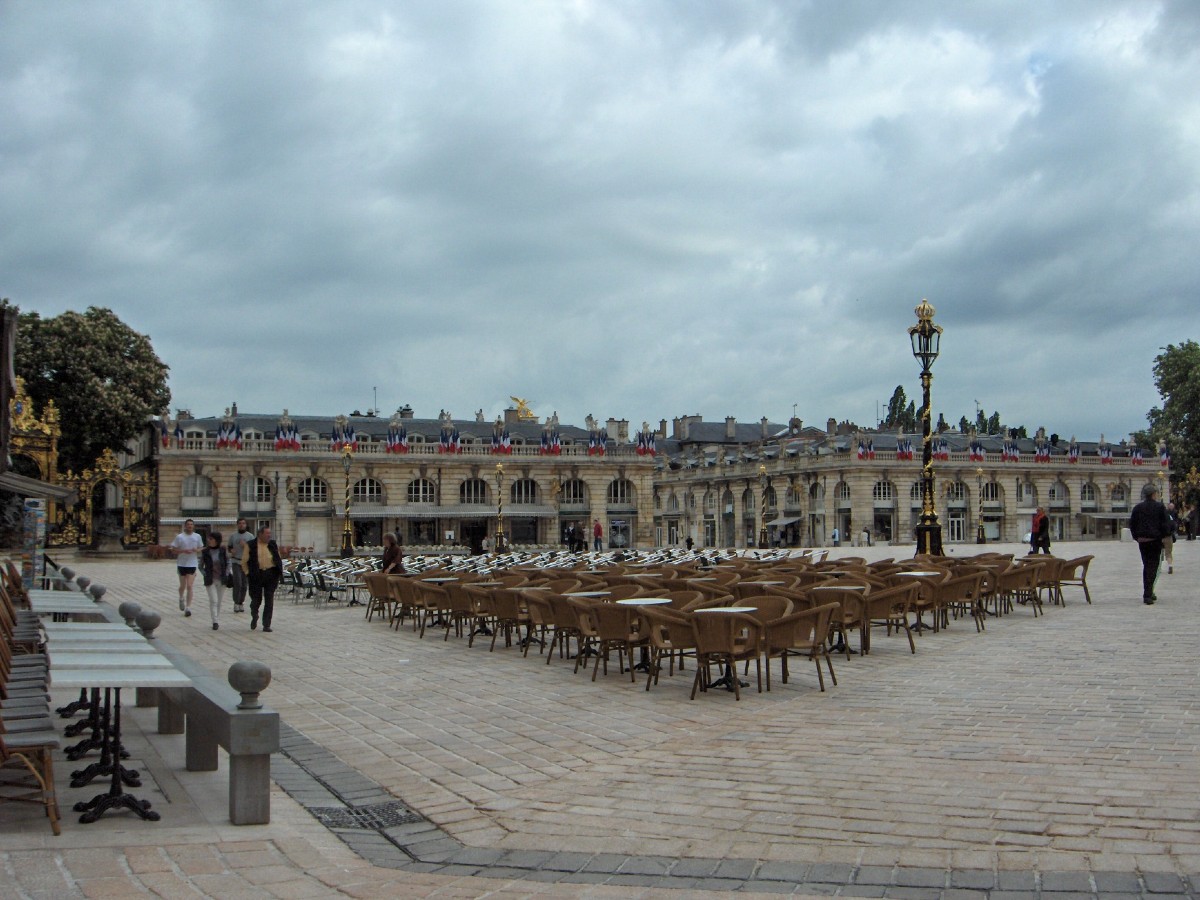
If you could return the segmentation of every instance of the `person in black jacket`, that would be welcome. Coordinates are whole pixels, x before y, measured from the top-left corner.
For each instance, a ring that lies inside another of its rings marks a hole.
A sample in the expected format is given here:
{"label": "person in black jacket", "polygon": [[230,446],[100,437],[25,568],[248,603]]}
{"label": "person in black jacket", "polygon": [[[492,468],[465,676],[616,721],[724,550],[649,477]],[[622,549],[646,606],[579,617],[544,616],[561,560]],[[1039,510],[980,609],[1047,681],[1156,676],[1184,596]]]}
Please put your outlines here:
{"label": "person in black jacket", "polygon": [[1143,602],[1148,605],[1155,603],[1157,598],[1154,592],[1154,586],[1158,573],[1163,547],[1163,539],[1170,534],[1170,520],[1165,506],[1157,499],[1158,489],[1152,482],[1142,488],[1142,501],[1133,508],[1129,521],[1130,534],[1138,543],[1143,569]]}
{"label": "person in black jacket", "polygon": [[205,546],[199,557],[199,568],[208,597],[213,631],[219,629],[219,617],[226,585],[226,579],[232,579],[232,570],[227,550],[223,543],[223,535],[218,531],[210,531]]}
{"label": "person in black jacket", "polygon": [[251,600],[251,631],[257,628],[261,606],[263,632],[271,632],[274,594],[282,575],[282,562],[276,542],[272,540],[270,527],[265,525],[259,528],[255,539],[248,542],[242,563],[243,569],[246,574]]}

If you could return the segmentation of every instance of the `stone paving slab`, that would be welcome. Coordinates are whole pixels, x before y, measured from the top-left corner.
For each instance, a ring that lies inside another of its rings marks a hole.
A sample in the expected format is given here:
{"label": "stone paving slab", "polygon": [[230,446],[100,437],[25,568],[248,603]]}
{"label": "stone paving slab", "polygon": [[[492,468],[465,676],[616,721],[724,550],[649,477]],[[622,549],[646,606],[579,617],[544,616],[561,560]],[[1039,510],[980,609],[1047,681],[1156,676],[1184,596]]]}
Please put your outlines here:
{"label": "stone paving slab", "polygon": [[[869,658],[834,659],[840,684],[821,695],[810,670],[794,665],[792,683],[763,694],[688,696],[691,673],[664,679],[649,692],[614,673],[593,683],[560,661],[487,648],[364,622],[361,609],[279,603],[273,635],[249,631],[243,616],[225,615],[219,633],[180,615],[174,604],[173,569],[164,563],[76,561],[76,569],[109,586],[112,600],[133,599],[165,616],[160,634],[220,675],[237,658],[263,659],[275,677],[263,699],[284,716],[286,753],[272,767],[278,785],[273,825],[241,830],[223,823],[219,803],[187,816],[178,795],[199,790],[181,770],[182,751],[163,744],[164,824],[153,830],[121,818],[81,827],[68,814],[62,838],[30,837],[39,820],[0,806],[0,900],[7,896],[76,896],[153,891],[171,883],[208,896],[480,896],[490,893],[559,896],[677,896],[710,891],[802,896],[1033,897],[1190,896],[1200,864],[1200,725],[1190,711],[1197,693],[1195,579],[1200,543],[1176,544],[1176,575],[1161,578],[1155,607],[1140,604],[1136,548],[1125,543],[1057,545],[1061,556],[1094,553],[1091,607],[1074,592],[1036,621],[1025,607],[976,634],[968,622],[920,637],[915,657],[904,640],[877,634]],[[394,833],[323,828],[305,807],[374,805],[383,798],[398,800],[423,818],[423,826]],[[91,844],[119,862],[102,870],[62,850]],[[146,848],[145,840],[166,868],[141,871],[128,861]],[[854,549],[854,555],[895,556],[903,548]]]}

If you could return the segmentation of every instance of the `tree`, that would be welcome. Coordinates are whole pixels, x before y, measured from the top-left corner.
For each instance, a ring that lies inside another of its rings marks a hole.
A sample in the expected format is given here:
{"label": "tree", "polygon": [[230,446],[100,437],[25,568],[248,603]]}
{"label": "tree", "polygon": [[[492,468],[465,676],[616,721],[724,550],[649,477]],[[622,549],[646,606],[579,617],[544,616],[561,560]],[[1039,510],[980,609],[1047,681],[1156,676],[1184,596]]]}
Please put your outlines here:
{"label": "tree", "polygon": [[959,432],[963,434],[967,434],[971,428],[971,424],[965,415],[960,418],[958,425]]}
{"label": "tree", "polygon": [[1194,340],[1187,340],[1178,345],[1167,345],[1155,359],[1153,370],[1156,389],[1163,401],[1162,406],[1152,408],[1147,415],[1150,426],[1150,435],[1156,448],[1159,441],[1165,440],[1172,458],[1172,469],[1177,472],[1188,472],[1193,465],[1200,465],[1200,345]]}
{"label": "tree", "polygon": [[944,433],[951,428],[945,419],[943,414],[940,413],[937,421],[935,431],[940,434]]}
{"label": "tree", "polygon": [[63,432],[59,444],[59,469],[79,472],[91,466],[105,449],[119,450],[154,416],[166,410],[171,397],[167,384],[168,367],[155,355],[148,337],[131,329],[107,308],[90,307],[82,314],[70,311],[46,320],[36,313],[21,314],[15,353],[15,373],[24,378],[26,389],[39,411],[52,399],[60,411]]}
{"label": "tree", "polygon": [[897,385],[888,404],[886,417],[882,425],[888,428],[894,428],[902,424],[904,416],[907,398],[904,390],[901,385]]}

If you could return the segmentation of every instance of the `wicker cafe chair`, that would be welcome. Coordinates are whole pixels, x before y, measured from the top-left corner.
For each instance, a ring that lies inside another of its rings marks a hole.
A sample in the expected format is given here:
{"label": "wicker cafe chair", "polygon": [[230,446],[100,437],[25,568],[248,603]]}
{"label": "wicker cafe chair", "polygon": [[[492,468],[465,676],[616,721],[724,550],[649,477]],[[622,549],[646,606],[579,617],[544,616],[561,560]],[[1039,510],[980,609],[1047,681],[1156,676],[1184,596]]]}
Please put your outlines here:
{"label": "wicker cafe chair", "polygon": [[786,597],[777,595],[761,595],[737,600],[730,605],[736,607],[743,607],[750,608],[749,613],[761,622],[765,622],[780,618],[793,612],[794,605],[792,600]]}
{"label": "wicker cafe chair", "polygon": [[712,683],[710,667],[719,664],[730,678],[736,699],[740,701],[740,682],[736,673],[736,662],[753,659],[756,663],[758,682],[758,691],[762,693],[762,669],[761,650],[763,625],[750,614],[699,611],[692,615],[691,621],[696,643],[697,669],[690,699],[695,699],[697,691],[707,692]]}
{"label": "wicker cafe chair", "polygon": [[416,608],[417,604],[415,582],[410,576],[402,575],[386,575],[389,590],[395,601],[392,610],[391,626],[398,631],[407,616],[413,616],[414,631],[417,623]]}
{"label": "wicker cafe chair", "polygon": [[908,619],[919,593],[919,585],[911,579],[906,583],[873,592],[863,599],[864,617],[862,636],[862,646],[864,654],[869,654],[871,643],[871,629],[873,625],[884,625],[888,635],[902,630],[906,633],[911,653],[915,654],[915,645]]}
{"label": "wicker cafe chair", "polygon": [[59,747],[59,741],[51,727],[47,729],[18,734],[5,734],[0,728],[0,802],[31,802],[43,806],[54,836],[60,834],[60,817],[55,789],[52,758],[53,751]]}
{"label": "wicker cafe chair", "polygon": [[650,689],[651,684],[657,684],[665,656],[668,663],[668,674],[674,675],[676,657],[682,672],[684,658],[688,655],[695,656],[696,644],[690,614],[664,606],[652,607],[638,607],[641,626],[638,633],[644,632],[649,644],[649,657],[646,691]]}
{"label": "wicker cafe chair", "polygon": [[1061,587],[1074,586],[1082,587],[1086,602],[1091,605],[1090,593],[1086,581],[1088,569],[1094,556],[1086,555],[1062,561],[1059,577],[1060,593],[1060,602],[1064,602],[1061,593]]}
{"label": "wicker cafe chair", "polygon": [[368,573],[363,576],[363,580],[366,585],[368,593],[368,600],[365,613],[365,618],[368,622],[372,620],[375,614],[379,614],[382,619],[386,614],[389,624],[394,615],[397,602],[388,585],[388,576],[382,573]]}
{"label": "wicker cafe chair", "polygon": [[613,649],[617,649],[619,672],[624,673],[623,658],[627,653],[629,660],[629,670],[632,682],[636,681],[633,657],[635,647],[647,648],[649,644],[648,633],[638,630],[639,617],[636,608],[612,603],[582,604],[578,602],[581,623],[589,620],[594,630],[591,636],[595,642],[595,662],[593,666],[592,682],[596,680],[601,663],[607,676],[609,658]]}
{"label": "wicker cafe chair", "polygon": [[765,624],[762,639],[763,654],[766,658],[767,690],[771,691],[771,674],[770,659],[777,656],[781,662],[783,683],[787,684],[789,675],[788,660],[790,656],[804,657],[814,661],[821,692],[826,691],[821,665],[823,659],[833,683],[837,683],[828,649],[828,640],[833,617],[840,613],[840,606],[836,602],[791,613]]}
{"label": "wicker cafe chair", "polygon": [[1040,599],[1037,588],[1040,564],[1031,562],[1016,564],[999,574],[996,583],[996,590],[1000,600],[998,605],[1006,612],[1012,611],[1014,602],[1032,607],[1035,619],[1042,612]]}

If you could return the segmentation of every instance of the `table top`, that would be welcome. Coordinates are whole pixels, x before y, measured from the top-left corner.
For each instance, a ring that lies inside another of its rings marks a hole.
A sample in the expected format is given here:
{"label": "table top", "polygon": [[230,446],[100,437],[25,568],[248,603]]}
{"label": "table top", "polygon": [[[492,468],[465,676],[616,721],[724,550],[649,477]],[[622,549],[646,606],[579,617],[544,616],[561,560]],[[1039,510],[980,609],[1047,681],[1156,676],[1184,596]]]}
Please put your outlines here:
{"label": "table top", "polygon": [[931,571],[902,571],[900,572],[891,573],[895,576],[906,577],[929,577],[943,574],[941,572]]}
{"label": "table top", "polygon": [[440,576],[438,577],[421,578],[422,581],[430,583],[439,583],[456,582],[460,580],[458,577]]}
{"label": "table top", "polygon": [[671,600],[667,598],[639,598],[635,597],[622,599],[615,601],[616,605],[637,606],[653,606],[670,604]]}
{"label": "table top", "polygon": [[736,607],[711,607],[701,608],[693,611],[699,613],[750,613],[756,611],[758,607],[742,606]]}
{"label": "table top", "polygon": [[50,674],[51,687],[67,689],[98,687],[120,688],[143,687],[177,687],[191,684],[191,678],[168,663],[154,668],[130,669],[92,668],[85,665],[73,666],[52,666]]}
{"label": "table top", "polygon": [[154,648],[147,645],[146,650],[136,650],[123,648],[93,649],[82,650],[74,649],[57,652],[50,650],[50,669],[52,680],[56,670],[81,668],[98,669],[127,669],[132,671],[140,669],[151,669],[166,666],[174,668],[173,664]]}
{"label": "table top", "polygon": [[589,598],[610,596],[611,592],[609,591],[600,590],[598,591],[577,591],[564,593],[564,596],[573,597]]}
{"label": "table top", "polygon": [[107,621],[97,622],[63,622],[48,621],[41,624],[48,635],[56,633],[68,634],[89,632],[94,633],[118,633],[122,632],[137,635],[137,631],[123,623]]}
{"label": "table top", "polygon": [[815,591],[820,590],[839,591],[867,591],[867,586],[859,584],[838,584],[836,585],[818,585],[809,589]]}

